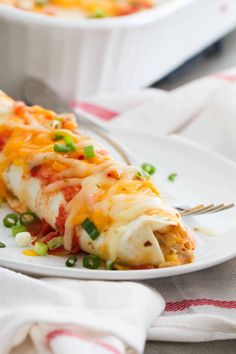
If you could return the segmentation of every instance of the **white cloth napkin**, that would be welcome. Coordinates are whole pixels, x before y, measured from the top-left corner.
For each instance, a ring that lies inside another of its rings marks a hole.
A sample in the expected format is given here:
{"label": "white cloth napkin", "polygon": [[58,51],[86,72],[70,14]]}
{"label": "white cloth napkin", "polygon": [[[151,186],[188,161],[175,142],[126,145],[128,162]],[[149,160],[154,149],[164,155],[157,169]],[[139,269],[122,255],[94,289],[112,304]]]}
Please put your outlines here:
{"label": "white cloth napkin", "polygon": [[[191,274],[164,279],[145,281],[144,285],[131,282],[101,282],[45,278],[38,280],[8,270],[0,269],[0,354],[41,354],[94,353],[103,354],[142,353],[146,336],[152,340],[185,341],[206,341],[220,339],[236,338],[236,285],[235,276],[236,260],[217,267]],[[218,151],[236,160],[236,81],[236,69],[224,73],[216,74],[189,84],[170,93],[152,89],[112,94],[90,98],[81,102],[73,102],[73,106],[90,114],[94,119],[108,127],[115,132],[123,129],[160,135],[164,134],[177,133]],[[163,297],[165,301],[165,311]]]}
{"label": "white cloth napkin", "polygon": [[[8,353],[16,346],[16,354],[26,354],[25,346],[21,347],[26,339],[30,338],[34,349],[33,353],[42,354],[58,354],[75,353],[86,354],[90,353],[107,354],[124,354],[130,347],[131,353],[142,353],[148,328],[163,310],[165,306],[163,298],[156,292],[147,287],[137,283],[125,282],[81,281],[76,280],[51,278],[35,279],[0,267],[0,354]],[[27,350],[31,350],[29,344]]]}

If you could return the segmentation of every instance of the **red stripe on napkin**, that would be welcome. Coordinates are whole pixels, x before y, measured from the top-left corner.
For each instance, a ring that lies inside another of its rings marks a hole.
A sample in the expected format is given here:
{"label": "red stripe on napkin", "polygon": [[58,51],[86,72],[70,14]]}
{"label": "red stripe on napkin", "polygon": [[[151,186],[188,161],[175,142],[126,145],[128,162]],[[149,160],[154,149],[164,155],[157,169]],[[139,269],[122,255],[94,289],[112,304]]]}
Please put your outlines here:
{"label": "red stripe on napkin", "polygon": [[211,299],[207,299],[203,298],[204,299],[199,299],[189,300],[185,299],[180,301],[172,302],[168,302],[166,305],[165,311],[169,312],[170,311],[182,311],[195,306],[214,306],[219,308],[230,309],[236,309],[236,301],[223,301]]}
{"label": "red stripe on napkin", "polygon": [[95,104],[84,102],[77,101],[73,101],[72,103],[71,101],[71,107],[75,109],[78,108],[79,108],[85,111],[86,112],[91,114],[105,121],[109,121],[116,117],[118,114],[118,112],[113,111],[104,107],[99,106]]}
{"label": "red stripe on napkin", "polygon": [[230,82],[235,82],[236,80],[236,74],[230,74],[220,73],[216,73],[209,76],[213,78],[219,79]]}
{"label": "red stripe on napkin", "polygon": [[77,333],[66,330],[61,329],[59,330],[55,330],[51,332],[48,333],[47,338],[48,345],[49,345],[51,341],[57,337],[65,336],[70,337],[77,338],[83,341],[93,343],[109,351],[110,353],[115,354],[120,354],[120,352],[114,347],[109,343],[99,340],[94,340],[84,336]]}

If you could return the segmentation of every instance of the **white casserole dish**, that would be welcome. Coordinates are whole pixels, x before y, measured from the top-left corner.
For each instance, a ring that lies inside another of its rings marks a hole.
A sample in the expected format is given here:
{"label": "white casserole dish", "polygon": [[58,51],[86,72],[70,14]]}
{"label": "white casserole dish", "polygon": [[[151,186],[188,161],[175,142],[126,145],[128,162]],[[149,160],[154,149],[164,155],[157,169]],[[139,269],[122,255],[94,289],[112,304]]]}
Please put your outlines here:
{"label": "white casserole dish", "polygon": [[229,7],[231,11],[222,11],[222,2],[218,0],[161,0],[165,3],[158,7],[133,15],[114,18],[87,20],[89,19],[73,20],[63,19],[30,13],[0,5],[0,87],[8,93],[19,98],[19,87],[23,79],[28,76],[33,76],[46,81],[67,99],[75,100],[82,96],[113,90],[133,89],[147,85],[164,76],[184,61],[215,40],[233,28],[236,22],[236,2],[232,0],[225,0],[224,4]]}

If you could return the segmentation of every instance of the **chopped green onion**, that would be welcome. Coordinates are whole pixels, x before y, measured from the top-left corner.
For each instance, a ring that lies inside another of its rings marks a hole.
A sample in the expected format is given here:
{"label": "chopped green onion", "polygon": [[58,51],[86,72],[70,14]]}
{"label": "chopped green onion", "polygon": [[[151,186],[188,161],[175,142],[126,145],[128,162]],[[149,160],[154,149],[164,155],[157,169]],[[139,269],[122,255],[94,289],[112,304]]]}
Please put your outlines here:
{"label": "chopped green onion", "polygon": [[95,153],[93,145],[88,145],[90,146],[85,146],[84,149],[84,154],[85,158],[91,158],[95,156]]}
{"label": "chopped green onion", "polygon": [[5,248],[7,246],[5,244],[0,241],[0,248]]}
{"label": "chopped green onion", "polygon": [[35,4],[36,6],[43,7],[47,5],[48,3],[48,1],[46,0],[36,0]]}
{"label": "chopped green onion", "polygon": [[63,238],[60,236],[56,237],[55,237],[52,239],[47,243],[48,245],[49,250],[53,250],[59,248],[61,245],[62,247],[63,242]]}
{"label": "chopped green onion", "polygon": [[40,242],[36,242],[34,246],[34,251],[35,251],[37,255],[42,256],[46,255],[48,250],[48,245],[46,243]]}
{"label": "chopped green onion", "polygon": [[18,216],[15,214],[12,213],[8,214],[4,217],[3,222],[4,226],[9,228],[17,224],[18,220]]}
{"label": "chopped green onion", "polygon": [[70,257],[66,260],[65,265],[68,267],[73,267],[76,263],[78,259],[76,256],[72,256]]}
{"label": "chopped green onion", "polygon": [[54,151],[57,152],[62,153],[66,153],[71,152],[71,148],[68,146],[61,144],[55,144],[54,147]]}
{"label": "chopped green onion", "polygon": [[169,181],[173,182],[177,176],[177,173],[173,173],[169,175],[168,178]]}
{"label": "chopped green onion", "polygon": [[64,135],[64,139],[66,146],[70,148],[70,151],[75,151],[76,149],[76,145],[73,140],[70,136],[66,135],[65,137]]}
{"label": "chopped green onion", "polygon": [[24,232],[20,232],[16,234],[15,238],[16,244],[19,247],[28,247],[30,244],[32,235],[29,232],[25,231]]}
{"label": "chopped green onion", "polygon": [[54,138],[53,136],[53,140],[57,141],[60,140],[64,139],[64,135],[63,135],[60,133],[55,133]]}
{"label": "chopped green onion", "polygon": [[60,129],[61,127],[61,123],[57,120],[54,120],[50,121],[50,127],[53,129]]}
{"label": "chopped green onion", "polygon": [[96,8],[92,14],[90,14],[92,15],[88,17],[92,18],[104,18],[106,15],[103,9],[99,8]]}
{"label": "chopped green onion", "polygon": [[100,258],[96,255],[88,255],[83,258],[83,265],[85,268],[92,269],[97,269],[100,265]]}
{"label": "chopped green onion", "polygon": [[54,118],[55,119],[61,122],[65,121],[64,120],[64,115],[62,114],[63,115],[59,115]]}
{"label": "chopped green onion", "polygon": [[26,230],[25,226],[21,225],[15,225],[11,227],[11,231],[14,238],[18,233],[26,231]]}
{"label": "chopped green onion", "polygon": [[5,201],[4,198],[0,198],[0,208]]}
{"label": "chopped green onion", "polygon": [[150,176],[146,171],[141,168],[139,172],[138,172],[136,176],[141,179],[146,179],[150,178]]}
{"label": "chopped green onion", "polygon": [[107,260],[106,263],[106,269],[109,270],[113,270],[114,268],[113,269],[114,263],[115,262],[111,260]]}
{"label": "chopped green onion", "polygon": [[27,226],[33,224],[38,218],[36,214],[30,211],[29,211],[22,213],[19,218],[20,224],[24,226]]}
{"label": "chopped green onion", "polygon": [[92,221],[88,218],[87,218],[83,221],[82,226],[82,228],[87,232],[92,240],[95,240],[100,234],[99,230],[96,227]]}
{"label": "chopped green onion", "polygon": [[65,145],[63,144],[59,144],[57,142],[54,146],[54,151],[57,152],[62,152],[66,153],[71,152],[76,150],[76,145],[73,140],[69,135],[65,135],[57,134],[54,136],[54,140],[59,140],[63,138],[65,143]]}
{"label": "chopped green onion", "polygon": [[152,165],[148,163],[143,163],[141,167],[142,169],[143,170],[149,174],[150,175],[154,174],[156,170],[156,168]]}

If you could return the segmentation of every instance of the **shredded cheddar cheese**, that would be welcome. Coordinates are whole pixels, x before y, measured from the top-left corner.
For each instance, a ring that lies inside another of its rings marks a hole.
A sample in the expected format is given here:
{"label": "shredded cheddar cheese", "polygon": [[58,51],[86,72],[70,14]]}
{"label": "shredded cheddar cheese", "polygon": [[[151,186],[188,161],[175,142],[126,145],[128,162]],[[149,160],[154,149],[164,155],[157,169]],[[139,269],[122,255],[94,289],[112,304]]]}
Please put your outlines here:
{"label": "shredded cheddar cheese", "polygon": [[38,256],[34,250],[32,249],[29,249],[22,251],[22,255],[23,254],[27,256],[32,256],[33,257]]}

